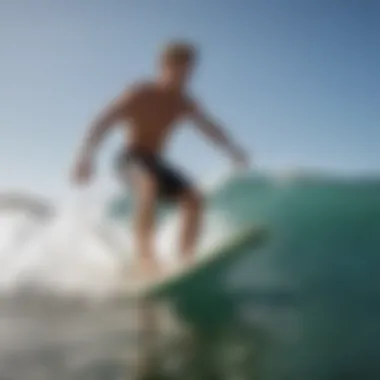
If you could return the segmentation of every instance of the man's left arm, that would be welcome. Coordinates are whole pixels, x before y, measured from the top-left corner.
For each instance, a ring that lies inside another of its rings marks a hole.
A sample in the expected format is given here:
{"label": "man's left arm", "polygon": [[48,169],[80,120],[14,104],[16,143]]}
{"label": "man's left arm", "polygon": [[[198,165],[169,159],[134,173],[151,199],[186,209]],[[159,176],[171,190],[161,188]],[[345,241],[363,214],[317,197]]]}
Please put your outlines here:
{"label": "man's left arm", "polygon": [[219,123],[218,123],[209,116],[200,105],[194,103],[190,103],[188,111],[188,116],[190,120],[194,122],[195,127],[205,135],[212,141],[219,146],[224,150],[231,156],[234,161],[240,165],[247,166],[248,164],[248,155],[242,147],[238,146]]}

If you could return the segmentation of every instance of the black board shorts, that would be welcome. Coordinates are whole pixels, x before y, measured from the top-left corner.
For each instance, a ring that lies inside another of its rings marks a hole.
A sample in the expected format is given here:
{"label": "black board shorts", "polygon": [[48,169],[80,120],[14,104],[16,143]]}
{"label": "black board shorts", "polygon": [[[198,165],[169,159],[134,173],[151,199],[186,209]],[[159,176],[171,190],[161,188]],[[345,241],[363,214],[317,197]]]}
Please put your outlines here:
{"label": "black board shorts", "polygon": [[163,160],[160,156],[149,153],[140,149],[129,149],[121,152],[118,156],[116,165],[118,173],[127,173],[133,166],[143,170],[152,175],[157,182],[158,185],[159,197],[166,200],[176,199],[188,191],[192,188],[190,181],[181,173],[177,170],[173,168]]}

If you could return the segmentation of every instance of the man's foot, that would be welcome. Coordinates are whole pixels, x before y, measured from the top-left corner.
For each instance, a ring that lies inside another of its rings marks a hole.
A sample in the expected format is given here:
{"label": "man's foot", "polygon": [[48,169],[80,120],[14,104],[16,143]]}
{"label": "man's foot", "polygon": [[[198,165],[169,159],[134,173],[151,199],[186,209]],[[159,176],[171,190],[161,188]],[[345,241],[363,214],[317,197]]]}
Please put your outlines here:
{"label": "man's foot", "polygon": [[156,281],[165,275],[165,272],[163,268],[156,259],[150,257],[148,258],[144,257],[138,259],[137,266],[138,267],[137,271],[139,280],[143,283],[148,283]]}
{"label": "man's foot", "polygon": [[193,252],[189,253],[185,253],[182,257],[181,260],[184,266],[191,266],[195,261],[195,256]]}
{"label": "man's foot", "polygon": [[181,255],[177,261],[166,268],[164,275],[175,275],[182,272],[186,271],[186,269],[193,265],[195,261],[193,256],[191,255],[187,256],[183,255]]}

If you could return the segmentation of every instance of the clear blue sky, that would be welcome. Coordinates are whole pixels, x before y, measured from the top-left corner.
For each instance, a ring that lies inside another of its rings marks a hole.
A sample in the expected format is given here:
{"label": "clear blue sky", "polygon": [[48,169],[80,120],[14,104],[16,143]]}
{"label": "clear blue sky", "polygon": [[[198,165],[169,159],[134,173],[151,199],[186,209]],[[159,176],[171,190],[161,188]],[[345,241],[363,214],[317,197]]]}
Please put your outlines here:
{"label": "clear blue sky", "polygon": [[[106,103],[129,83],[154,72],[157,52],[168,39],[177,37],[190,39],[199,44],[202,58],[192,87],[207,106],[255,155],[258,166],[266,170],[292,167],[317,168],[348,172],[376,171],[380,169],[380,49],[380,2],[367,0],[145,0],[1,0],[0,5],[0,190],[13,188],[58,195],[68,190],[67,173],[74,152],[89,122]],[[225,159],[199,139],[186,127],[175,140],[169,154],[193,173],[202,177],[223,166]],[[100,177],[104,183],[111,179],[110,165],[115,149],[121,142],[119,133],[108,139],[99,155]]]}

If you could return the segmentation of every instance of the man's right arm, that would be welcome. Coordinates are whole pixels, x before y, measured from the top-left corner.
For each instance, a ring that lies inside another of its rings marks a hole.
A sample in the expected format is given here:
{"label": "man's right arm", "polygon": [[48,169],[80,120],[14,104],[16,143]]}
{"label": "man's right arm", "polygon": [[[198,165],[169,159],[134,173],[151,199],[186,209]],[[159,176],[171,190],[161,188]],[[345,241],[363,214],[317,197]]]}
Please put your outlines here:
{"label": "man's right arm", "polygon": [[94,121],[90,126],[84,140],[75,163],[73,175],[73,180],[78,183],[89,180],[92,174],[92,162],[97,149],[108,131],[120,121],[128,117],[135,106],[140,97],[141,91],[134,87],[132,90],[125,91],[108,106]]}
{"label": "man's right arm", "polygon": [[130,112],[136,97],[136,90],[127,90],[118,97],[100,113],[98,117],[92,122],[84,139],[82,147],[80,152],[82,157],[93,157],[98,147],[104,138],[107,132],[117,124],[118,122],[127,117]]}

